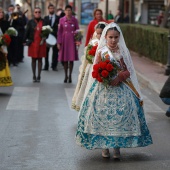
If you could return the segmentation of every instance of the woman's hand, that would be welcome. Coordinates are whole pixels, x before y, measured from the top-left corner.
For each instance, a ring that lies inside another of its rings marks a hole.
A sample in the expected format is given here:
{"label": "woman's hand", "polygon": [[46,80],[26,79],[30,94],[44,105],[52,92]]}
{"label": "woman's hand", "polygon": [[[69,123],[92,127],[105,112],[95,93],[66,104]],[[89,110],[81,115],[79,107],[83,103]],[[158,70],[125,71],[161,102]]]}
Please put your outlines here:
{"label": "woman's hand", "polygon": [[80,46],[81,44],[81,42],[77,41],[75,42],[77,46]]}
{"label": "woman's hand", "polygon": [[120,82],[120,80],[118,76],[111,82],[112,87],[113,86],[118,86]]}
{"label": "woman's hand", "polygon": [[60,51],[61,45],[62,44],[57,44],[58,51],[59,49]]}

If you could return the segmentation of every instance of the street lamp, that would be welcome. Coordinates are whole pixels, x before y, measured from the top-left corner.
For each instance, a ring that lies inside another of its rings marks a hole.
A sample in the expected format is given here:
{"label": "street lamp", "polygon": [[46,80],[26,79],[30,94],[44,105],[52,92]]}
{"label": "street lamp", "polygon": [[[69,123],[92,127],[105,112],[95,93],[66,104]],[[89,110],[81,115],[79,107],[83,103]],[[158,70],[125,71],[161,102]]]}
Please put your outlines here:
{"label": "street lamp", "polygon": [[170,16],[168,19],[169,26],[169,30],[168,41],[168,59],[165,71],[165,75],[170,75]]}

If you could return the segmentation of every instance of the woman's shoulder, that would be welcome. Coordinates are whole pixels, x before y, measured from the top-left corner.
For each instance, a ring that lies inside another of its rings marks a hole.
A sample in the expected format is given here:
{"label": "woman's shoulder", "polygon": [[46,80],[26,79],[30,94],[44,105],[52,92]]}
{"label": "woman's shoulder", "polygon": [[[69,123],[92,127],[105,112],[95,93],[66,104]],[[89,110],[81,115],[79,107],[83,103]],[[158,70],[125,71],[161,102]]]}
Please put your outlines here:
{"label": "woman's shoulder", "polygon": [[59,21],[60,22],[62,22],[67,18],[64,16],[60,18]]}
{"label": "woman's shoulder", "polygon": [[72,20],[76,22],[78,22],[77,17],[76,19],[73,15],[72,18]]}
{"label": "woman's shoulder", "polygon": [[89,25],[93,25],[98,23],[97,22],[94,18],[93,20],[89,22]]}

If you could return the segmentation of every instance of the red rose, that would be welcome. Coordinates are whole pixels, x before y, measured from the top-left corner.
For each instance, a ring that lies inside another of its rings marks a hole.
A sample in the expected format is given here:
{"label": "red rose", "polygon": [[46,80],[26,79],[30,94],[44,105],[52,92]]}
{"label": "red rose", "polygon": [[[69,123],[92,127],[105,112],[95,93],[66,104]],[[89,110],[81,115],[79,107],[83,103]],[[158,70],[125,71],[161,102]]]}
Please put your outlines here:
{"label": "red rose", "polygon": [[110,60],[108,59],[104,61],[107,63],[110,63]]}
{"label": "red rose", "polygon": [[95,64],[93,67],[93,70],[98,72],[99,68],[100,68],[99,64]]}
{"label": "red rose", "polygon": [[99,76],[98,75],[97,79],[99,82],[103,82],[102,78]]}
{"label": "red rose", "polygon": [[94,71],[92,73],[92,77],[95,78],[99,77],[98,76],[98,72]]}
{"label": "red rose", "polygon": [[95,56],[95,52],[97,51],[91,50],[90,50],[88,54],[94,56]]}
{"label": "red rose", "polygon": [[89,52],[87,53],[90,55],[95,56],[96,51],[97,47],[98,46],[93,46]]}
{"label": "red rose", "polygon": [[107,64],[106,69],[108,70],[106,71],[110,71],[109,72],[113,70],[114,68],[112,64]]}
{"label": "red rose", "polygon": [[104,69],[102,70],[106,69],[107,63],[105,62],[100,62],[100,68]]}
{"label": "red rose", "polygon": [[4,34],[2,37],[2,38],[6,45],[9,45],[11,43],[11,39],[9,35],[8,34]]}
{"label": "red rose", "polygon": [[101,72],[101,74],[104,78],[108,77],[109,73],[108,71],[104,70]]}

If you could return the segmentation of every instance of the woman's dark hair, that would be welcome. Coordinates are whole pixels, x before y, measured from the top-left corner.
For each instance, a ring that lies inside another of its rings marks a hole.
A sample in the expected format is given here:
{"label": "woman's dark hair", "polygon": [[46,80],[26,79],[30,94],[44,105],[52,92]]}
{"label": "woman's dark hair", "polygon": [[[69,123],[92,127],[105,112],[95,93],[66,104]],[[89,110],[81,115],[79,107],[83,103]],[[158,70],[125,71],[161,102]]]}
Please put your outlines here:
{"label": "woman's dark hair", "polygon": [[66,5],[65,8],[65,10],[69,8],[70,9],[72,10],[72,6],[70,5]]}
{"label": "woman's dark hair", "polygon": [[102,24],[98,24],[96,27],[96,29],[99,28],[104,29],[106,25],[101,23]]}
{"label": "woman's dark hair", "polygon": [[108,29],[106,33],[107,36],[108,31],[112,30],[117,31],[120,35],[120,33],[117,28],[118,27],[112,27]]}
{"label": "woman's dark hair", "polygon": [[3,14],[3,20],[7,19],[5,17],[5,13],[2,7],[0,7],[0,12],[4,13]]}

